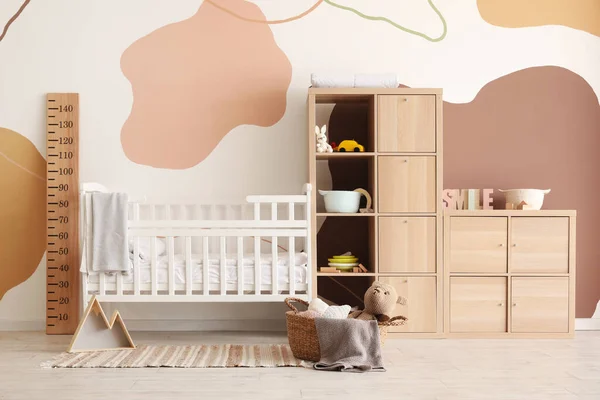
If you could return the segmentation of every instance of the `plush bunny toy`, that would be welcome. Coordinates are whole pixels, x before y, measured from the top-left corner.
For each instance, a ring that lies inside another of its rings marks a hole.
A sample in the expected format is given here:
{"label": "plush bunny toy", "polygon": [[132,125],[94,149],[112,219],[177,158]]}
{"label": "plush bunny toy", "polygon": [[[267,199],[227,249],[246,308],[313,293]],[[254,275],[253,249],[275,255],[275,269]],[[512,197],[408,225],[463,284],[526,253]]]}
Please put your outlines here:
{"label": "plush bunny toy", "polygon": [[[361,320],[376,320],[380,322],[384,322],[390,320],[390,314],[394,311],[396,304],[406,304],[406,299],[398,295],[394,287],[390,285],[376,281],[375,281],[369,289],[365,292],[364,299],[365,309],[353,312],[349,317]],[[404,317],[398,317],[404,319]]]}
{"label": "plush bunny toy", "polygon": [[320,130],[318,126],[315,126],[316,140],[317,142],[316,147],[316,151],[319,153],[323,153],[327,152],[332,153],[333,151],[332,147],[327,142],[327,138],[325,134],[326,132],[326,127],[327,126],[323,125]]}

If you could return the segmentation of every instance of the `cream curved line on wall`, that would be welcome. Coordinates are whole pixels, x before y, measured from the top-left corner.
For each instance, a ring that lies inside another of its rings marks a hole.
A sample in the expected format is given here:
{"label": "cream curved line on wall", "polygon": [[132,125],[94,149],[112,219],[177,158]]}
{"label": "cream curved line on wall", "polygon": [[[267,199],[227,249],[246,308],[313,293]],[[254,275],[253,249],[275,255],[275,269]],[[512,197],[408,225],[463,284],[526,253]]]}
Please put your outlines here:
{"label": "cream curved line on wall", "polygon": [[46,233],[45,214],[46,183],[45,179],[46,167],[45,160],[30,141],[16,132],[0,127],[0,194],[0,261],[0,301],[7,291],[25,281],[34,273],[40,262],[45,251],[45,237]]}
{"label": "cream curved line on wall", "polygon": [[437,42],[441,41],[446,37],[447,31],[447,24],[443,15],[435,5],[432,0],[426,0],[429,6],[439,19],[442,24],[443,29],[441,34],[436,37],[432,37],[424,33],[414,29],[411,29],[396,22],[394,20],[381,15],[369,15],[356,8],[343,4],[343,0],[338,0],[338,2],[334,2],[333,0],[324,0],[324,2],[333,7],[350,12],[364,19],[369,21],[382,22],[394,27],[395,28],[406,33],[420,37],[431,42]]}
{"label": "cream curved line on wall", "polygon": [[552,192],[545,198],[544,209],[576,209],[578,214],[577,232],[577,317],[591,317],[600,297],[597,284],[600,280],[600,271],[597,267],[600,254],[597,239],[600,235],[600,208],[597,200],[600,196],[598,173],[600,166],[598,151],[600,147],[600,106],[594,90],[581,76],[567,69],[550,66],[523,69],[489,82],[479,92],[473,101],[462,104],[444,103],[444,187],[475,188],[511,188],[515,187],[551,188]]}
{"label": "cream curved line on wall", "polygon": [[[287,57],[278,46],[268,24],[249,23],[222,11],[205,1],[195,15],[186,20],[162,27],[133,43],[122,55],[121,66],[123,73],[131,83],[133,94],[133,108],[122,129],[121,140],[125,155],[134,162],[158,168],[177,169],[190,168],[204,160],[228,132],[240,125],[272,126],[282,118],[285,112],[287,91],[291,81],[292,67]],[[267,20],[259,7],[245,0],[220,0],[219,4],[231,11],[255,20]]]}
{"label": "cream curved line on wall", "polygon": [[489,23],[497,26],[510,28],[529,27],[548,25],[561,25],[584,31],[600,37],[600,1],[594,0],[477,0],[477,4],[481,17]]}
{"label": "cream curved line on wall", "polygon": [[270,20],[254,19],[238,13],[229,9],[221,4],[218,0],[205,0],[223,11],[237,18],[250,22],[270,24],[281,24],[294,21],[304,17],[311,13],[315,10],[323,3],[335,8],[352,13],[357,16],[369,21],[383,22],[403,32],[420,37],[431,42],[438,42],[444,39],[447,33],[447,24],[443,15],[435,5],[432,0],[422,0],[427,2],[432,11],[436,14],[442,24],[442,33],[436,37],[432,37],[415,29],[411,29],[396,22],[392,19],[382,15],[370,15],[357,8],[344,4],[344,0],[338,0],[338,2],[331,0],[318,0],[308,9],[298,14],[290,16],[286,18],[274,20]]}

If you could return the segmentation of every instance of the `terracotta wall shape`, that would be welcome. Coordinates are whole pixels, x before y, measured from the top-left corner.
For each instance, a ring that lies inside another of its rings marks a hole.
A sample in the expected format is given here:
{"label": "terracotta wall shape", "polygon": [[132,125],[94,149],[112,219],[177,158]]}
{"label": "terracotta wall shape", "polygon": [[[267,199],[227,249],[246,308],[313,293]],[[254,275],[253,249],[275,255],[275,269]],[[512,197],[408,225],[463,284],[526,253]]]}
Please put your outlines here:
{"label": "terracotta wall shape", "polygon": [[600,196],[600,108],[596,94],[582,77],[564,68],[547,66],[524,69],[502,77],[485,85],[472,102],[464,104],[444,103],[444,188],[551,188],[552,192],[546,197],[543,208],[548,209],[576,209],[578,213],[577,238],[577,318],[590,318],[600,297],[600,248],[597,243],[600,232],[600,207],[598,203]]}

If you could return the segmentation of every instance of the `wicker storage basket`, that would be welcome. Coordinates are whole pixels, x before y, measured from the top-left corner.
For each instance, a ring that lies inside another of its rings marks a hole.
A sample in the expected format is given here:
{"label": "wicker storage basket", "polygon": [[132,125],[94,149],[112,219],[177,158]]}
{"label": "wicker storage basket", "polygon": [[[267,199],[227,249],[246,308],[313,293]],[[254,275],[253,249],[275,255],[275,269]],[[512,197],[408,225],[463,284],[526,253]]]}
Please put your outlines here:
{"label": "wicker storage basket", "polygon": [[[286,320],[288,339],[293,355],[299,359],[317,362],[320,360],[320,348],[314,318],[309,318],[298,314],[298,309],[291,303],[295,302],[300,303],[308,307],[309,303],[301,299],[295,298],[285,298],[285,304],[292,310],[286,312]],[[405,324],[406,317],[395,317],[385,322],[379,322],[380,342],[383,345],[387,336],[389,326],[396,326]]]}

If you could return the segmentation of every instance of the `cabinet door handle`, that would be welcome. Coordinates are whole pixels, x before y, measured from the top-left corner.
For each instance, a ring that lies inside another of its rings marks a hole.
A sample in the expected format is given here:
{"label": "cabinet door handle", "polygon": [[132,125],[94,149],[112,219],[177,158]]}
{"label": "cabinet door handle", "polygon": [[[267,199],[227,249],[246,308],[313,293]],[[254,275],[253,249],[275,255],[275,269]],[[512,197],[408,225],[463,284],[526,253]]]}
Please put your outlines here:
{"label": "cabinet door handle", "polygon": [[403,98],[404,103],[405,102],[408,102],[408,98]]}
{"label": "cabinet door handle", "polygon": [[517,306],[517,303],[512,303],[512,306],[515,307]]}
{"label": "cabinet door handle", "polygon": [[403,159],[402,161],[403,163],[407,163],[408,161],[408,159]]}
{"label": "cabinet door handle", "polygon": [[407,283],[408,281],[409,280],[405,279],[404,278],[403,283]]}
{"label": "cabinet door handle", "polygon": [[503,305],[502,301],[501,303],[498,303],[497,306],[503,306]]}
{"label": "cabinet door handle", "polygon": [[511,246],[513,247],[517,247],[517,244],[516,243]]}
{"label": "cabinet door handle", "polygon": [[408,223],[408,220],[403,220],[403,223],[406,223],[404,224]]}
{"label": "cabinet door handle", "polygon": [[499,247],[504,247],[504,245],[505,244],[501,243],[500,242]]}

